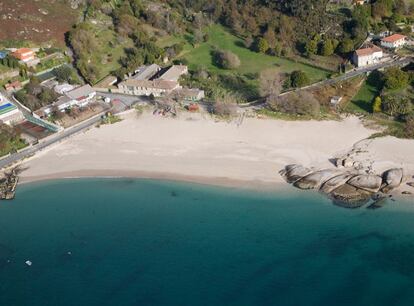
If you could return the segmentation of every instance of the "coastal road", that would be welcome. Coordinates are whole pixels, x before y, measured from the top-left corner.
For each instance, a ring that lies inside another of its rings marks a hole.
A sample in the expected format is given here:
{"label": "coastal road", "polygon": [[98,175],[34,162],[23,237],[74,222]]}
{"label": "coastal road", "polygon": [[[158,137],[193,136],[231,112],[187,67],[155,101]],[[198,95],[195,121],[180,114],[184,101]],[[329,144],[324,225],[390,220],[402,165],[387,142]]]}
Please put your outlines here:
{"label": "coastal road", "polygon": [[49,146],[59,142],[82,131],[87,129],[99,122],[102,114],[99,114],[75,126],[62,131],[50,136],[37,144],[29,147],[17,153],[12,154],[0,160],[0,169],[10,166],[14,163],[19,161],[32,155],[44,149]]}

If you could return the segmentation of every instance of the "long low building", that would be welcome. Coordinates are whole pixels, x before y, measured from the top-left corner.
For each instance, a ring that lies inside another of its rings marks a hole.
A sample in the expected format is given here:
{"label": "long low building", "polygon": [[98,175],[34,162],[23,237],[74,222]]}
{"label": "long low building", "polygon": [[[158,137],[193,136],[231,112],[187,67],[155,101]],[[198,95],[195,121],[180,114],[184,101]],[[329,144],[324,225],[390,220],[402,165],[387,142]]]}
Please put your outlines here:
{"label": "long low building", "polygon": [[169,81],[157,79],[152,81],[144,80],[129,79],[122,82],[118,85],[119,92],[125,94],[141,96],[148,96],[152,95],[156,97],[159,97],[163,95],[173,91],[181,88],[178,82],[173,81]]}

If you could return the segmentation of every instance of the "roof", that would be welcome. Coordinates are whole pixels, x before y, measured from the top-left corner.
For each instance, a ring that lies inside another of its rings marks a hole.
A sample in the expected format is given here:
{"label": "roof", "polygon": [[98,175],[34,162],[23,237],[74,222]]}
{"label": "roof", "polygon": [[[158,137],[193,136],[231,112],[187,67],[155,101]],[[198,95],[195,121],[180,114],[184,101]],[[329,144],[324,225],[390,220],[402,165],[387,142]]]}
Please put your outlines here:
{"label": "roof", "polygon": [[383,38],[382,41],[387,42],[388,42],[392,43],[406,38],[406,36],[399,34],[393,34],[393,35]]}
{"label": "roof", "polygon": [[117,82],[117,77],[109,75],[102,80],[93,86],[96,88],[106,88],[111,86]]}
{"label": "roof", "polygon": [[156,64],[151,64],[153,65],[145,66],[141,67],[136,75],[135,75],[131,78],[138,80],[144,80],[149,79],[155,75],[161,68],[161,67]]}
{"label": "roof", "polygon": [[27,48],[20,48],[13,52],[15,54],[22,54],[35,52],[31,49]]}
{"label": "roof", "polygon": [[184,88],[180,90],[180,92],[181,94],[187,97],[197,97],[201,94],[204,95],[204,91],[197,88]]}
{"label": "roof", "polygon": [[382,52],[382,49],[374,45],[373,47],[365,48],[356,50],[355,53],[359,56],[366,56],[371,55],[376,52]]}
{"label": "roof", "polygon": [[178,82],[174,81],[163,80],[159,79],[151,81],[147,80],[128,79],[128,80],[122,82],[120,85],[130,86],[137,87],[154,88],[158,89],[171,90],[175,89],[178,85]]}
{"label": "roof", "polygon": [[81,98],[85,97],[95,92],[92,87],[88,84],[79,87],[73,90],[66,92],[65,94],[70,98],[77,100]]}
{"label": "roof", "polygon": [[158,78],[162,80],[174,81],[178,81],[179,77],[184,74],[187,73],[188,69],[188,67],[184,65],[173,65],[164,73]]}
{"label": "roof", "polygon": [[3,115],[7,113],[16,109],[18,108],[14,105],[10,103],[6,103],[2,105],[0,105],[0,115]]}

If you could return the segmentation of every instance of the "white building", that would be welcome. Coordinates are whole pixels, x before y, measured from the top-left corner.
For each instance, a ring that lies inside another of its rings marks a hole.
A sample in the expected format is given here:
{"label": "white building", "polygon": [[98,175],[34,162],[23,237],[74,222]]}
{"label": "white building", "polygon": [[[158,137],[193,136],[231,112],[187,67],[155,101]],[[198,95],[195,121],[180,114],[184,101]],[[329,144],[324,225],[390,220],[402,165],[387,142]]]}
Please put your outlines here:
{"label": "white building", "polygon": [[406,36],[399,34],[394,34],[392,35],[381,39],[381,46],[386,48],[393,49],[397,49],[404,46],[407,43]]}
{"label": "white building", "polygon": [[383,57],[383,53],[382,49],[376,46],[374,46],[367,48],[359,49],[354,52],[353,59],[353,63],[358,67],[362,67],[378,63],[382,58]]}
{"label": "white building", "polygon": [[84,85],[67,92],[62,96],[55,102],[40,109],[34,112],[36,116],[43,117],[48,116],[56,109],[63,112],[67,109],[75,106],[80,107],[84,107],[88,105],[94,99],[96,95],[96,91],[92,89],[91,85]]}
{"label": "white building", "polygon": [[152,81],[144,80],[128,79],[118,84],[118,91],[124,94],[142,96],[148,96],[152,95],[156,97],[159,97],[181,88],[178,82],[173,81],[169,81],[157,79]]}

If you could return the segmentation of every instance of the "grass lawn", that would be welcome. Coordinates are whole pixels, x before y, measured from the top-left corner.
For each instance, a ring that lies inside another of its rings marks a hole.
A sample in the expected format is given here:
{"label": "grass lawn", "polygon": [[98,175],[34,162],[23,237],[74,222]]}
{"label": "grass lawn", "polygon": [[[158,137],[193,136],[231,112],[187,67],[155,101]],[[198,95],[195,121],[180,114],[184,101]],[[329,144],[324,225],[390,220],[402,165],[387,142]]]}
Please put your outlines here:
{"label": "grass lawn", "polygon": [[380,89],[375,86],[368,84],[365,80],[363,84],[361,87],[358,92],[351,100],[346,110],[352,112],[362,113],[364,114],[371,113],[372,111],[372,105],[373,101],[375,98],[379,93]]}
{"label": "grass lawn", "polygon": [[[205,30],[209,38],[207,42],[199,44],[194,48],[187,42],[181,57],[188,61],[190,69],[195,69],[200,66],[212,71],[223,74],[228,73],[236,73],[249,76],[250,75],[259,73],[263,70],[269,68],[277,68],[282,72],[289,73],[295,70],[302,70],[307,73],[311,81],[314,82],[327,78],[330,73],[329,71],[321,69],[308,65],[290,60],[267,55],[254,52],[244,47],[243,40],[231,34],[223,27],[219,25],[214,25]],[[214,65],[212,50],[217,49],[228,50],[236,54],[241,59],[241,65],[236,69],[231,71],[221,69]],[[177,42],[176,38],[168,38],[175,43]],[[163,42],[163,46],[168,45]]]}

